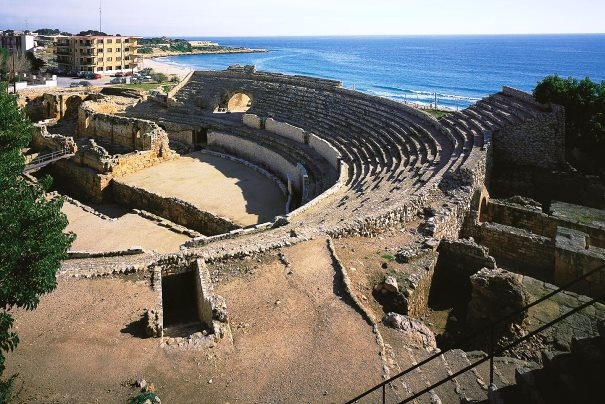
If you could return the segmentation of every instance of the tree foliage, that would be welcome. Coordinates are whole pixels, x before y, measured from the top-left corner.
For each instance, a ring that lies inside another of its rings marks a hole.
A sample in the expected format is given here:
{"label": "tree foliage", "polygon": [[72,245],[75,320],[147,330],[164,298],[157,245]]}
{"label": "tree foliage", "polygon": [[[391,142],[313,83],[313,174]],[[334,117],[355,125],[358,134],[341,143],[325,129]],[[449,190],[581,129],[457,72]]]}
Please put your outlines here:
{"label": "tree foliage", "polygon": [[45,36],[54,35],[58,35],[62,32],[59,29],[43,28],[33,31],[36,33],[40,35],[47,35]]}
{"label": "tree foliage", "polygon": [[571,77],[566,79],[555,75],[546,77],[534,90],[534,95],[539,102],[546,103],[554,103],[564,106],[566,111],[566,141],[567,157],[569,162],[583,172],[598,174],[605,179],[605,81],[600,83],[594,82],[587,78],[580,80]]}
{"label": "tree foliage", "polygon": [[0,48],[0,81],[7,81],[12,78],[13,71],[17,75],[31,72],[34,62],[38,68],[45,64],[42,60],[38,59],[32,54],[28,52],[24,54],[11,55],[6,49]]}
{"label": "tree foliage", "polygon": [[79,36],[86,36],[90,35],[95,36],[106,36],[108,35],[104,32],[95,30],[88,30],[84,31],[82,31],[76,35]]}
{"label": "tree foliage", "polygon": [[[28,146],[31,140],[32,125],[22,110],[18,108],[16,98],[0,90],[0,227],[2,231],[0,235],[0,377],[4,370],[5,353],[14,349],[18,342],[18,337],[11,329],[13,321],[10,311],[14,306],[31,310],[37,306],[41,295],[52,291],[56,286],[56,273],[60,266],[60,261],[75,238],[73,234],[63,234],[68,219],[61,211],[63,200],[59,198],[50,198],[45,192],[50,184],[48,179],[36,184],[26,181],[22,175],[25,165],[22,149]],[[11,386],[11,379],[0,381],[0,400]]]}
{"label": "tree foliage", "polygon": [[9,71],[8,62],[10,55],[7,49],[3,48],[0,48],[0,82],[4,81],[8,81],[8,75]]}

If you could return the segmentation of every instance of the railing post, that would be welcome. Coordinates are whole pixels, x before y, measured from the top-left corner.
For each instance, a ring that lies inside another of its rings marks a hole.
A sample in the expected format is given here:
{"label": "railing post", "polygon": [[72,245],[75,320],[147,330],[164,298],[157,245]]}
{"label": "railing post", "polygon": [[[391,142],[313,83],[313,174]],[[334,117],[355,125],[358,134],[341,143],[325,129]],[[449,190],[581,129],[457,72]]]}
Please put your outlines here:
{"label": "railing post", "polygon": [[382,389],[382,403],[385,404],[386,404],[386,384],[383,384]]}

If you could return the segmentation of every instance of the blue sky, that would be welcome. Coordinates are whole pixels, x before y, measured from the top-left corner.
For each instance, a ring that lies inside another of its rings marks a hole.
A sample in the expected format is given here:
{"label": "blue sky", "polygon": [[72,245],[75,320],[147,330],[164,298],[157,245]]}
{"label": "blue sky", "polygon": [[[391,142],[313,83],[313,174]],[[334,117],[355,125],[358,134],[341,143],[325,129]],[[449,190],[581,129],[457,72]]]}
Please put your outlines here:
{"label": "blue sky", "polygon": [[[553,33],[605,33],[605,2],[601,0],[507,0],[503,1],[459,0],[338,0],[334,1],[322,0],[232,0],[228,1],[180,0],[163,1],[143,0],[103,0],[103,30],[111,34],[134,35],[203,36],[364,35],[431,35]],[[0,29],[34,29],[43,27],[58,28],[72,32],[88,29],[99,29],[98,0],[0,0]]]}

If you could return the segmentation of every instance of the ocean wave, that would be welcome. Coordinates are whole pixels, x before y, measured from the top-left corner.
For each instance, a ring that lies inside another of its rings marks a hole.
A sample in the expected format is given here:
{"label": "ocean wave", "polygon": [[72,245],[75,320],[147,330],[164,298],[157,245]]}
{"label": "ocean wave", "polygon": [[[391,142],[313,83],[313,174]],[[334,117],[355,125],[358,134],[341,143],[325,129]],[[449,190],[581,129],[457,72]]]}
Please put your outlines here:
{"label": "ocean wave", "polygon": [[456,100],[477,101],[482,98],[473,97],[464,95],[443,93],[444,92],[436,92],[432,91],[420,90],[407,89],[398,87],[377,85],[373,85],[372,88],[377,88],[389,92],[388,94],[392,94],[390,92],[395,92],[391,95],[395,96],[399,94],[411,95],[415,96],[434,97],[436,93],[438,98],[444,98]]}

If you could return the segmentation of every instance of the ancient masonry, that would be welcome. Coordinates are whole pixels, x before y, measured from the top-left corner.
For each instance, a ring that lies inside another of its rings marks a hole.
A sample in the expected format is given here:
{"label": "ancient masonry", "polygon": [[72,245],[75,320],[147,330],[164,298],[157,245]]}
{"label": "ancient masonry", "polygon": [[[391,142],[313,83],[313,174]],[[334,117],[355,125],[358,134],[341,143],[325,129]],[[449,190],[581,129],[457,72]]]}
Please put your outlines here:
{"label": "ancient masonry", "polygon": [[[339,81],[259,72],[252,66],[235,66],[223,71],[194,72],[164,97],[134,102],[129,108],[115,108],[100,94],[55,98],[45,96],[28,107],[38,119],[57,119],[76,108],[77,126],[75,137],[53,134],[53,121],[39,126],[33,142],[37,149],[73,149],[75,157],[55,164],[51,172],[78,188],[79,192],[96,201],[111,200],[164,218],[203,234],[182,245],[180,252],[159,257],[144,253],[127,258],[112,257],[113,269],[151,270],[159,299],[147,312],[148,335],[163,336],[162,278],[184,272],[195,274],[198,317],[208,330],[187,341],[164,337],[162,346],[205,345],[210,334],[214,341],[230,339],[228,317],[223,299],[214,295],[205,264],[250,256],[318,237],[374,236],[421,218],[420,230],[425,239],[401,252],[402,261],[422,258],[426,270],[401,285],[389,278],[379,288],[401,294],[393,298],[404,301],[407,314],[420,315],[426,311],[431,281],[439,264],[434,251],[442,239],[472,238],[490,250],[468,241],[452,245],[450,240],[442,242],[440,260],[449,253],[462,263],[456,271],[479,284],[494,282],[481,268],[497,268],[494,259],[514,263],[520,249],[530,264],[531,276],[559,285],[605,261],[603,211],[591,211],[594,221],[579,220],[573,206],[554,202],[549,211],[490,198],[490,173],[495,166],[533,167],[548,171],[565,168],[564,111],[560,106],[538,104],[529,94],[507,87],[462,111],[449,113],[439,120],[411,106],[344,88]],[[119,183],[123,175],[179,157],[174,149],[203,148],[217,156],[243,160],[276,181],[289,197],[286,213],[272,221],[243,229],[174,198],[165,198]],[[62,273],[74,276],[95,276],[107,273],[91,258],[65,261]],[[602,275],[577,286],[577,291],[605,289],[605,279]],[[353,295],[353,299],[363,312],[363,303]],[[521,293],[517,304],[525,303]]]}

